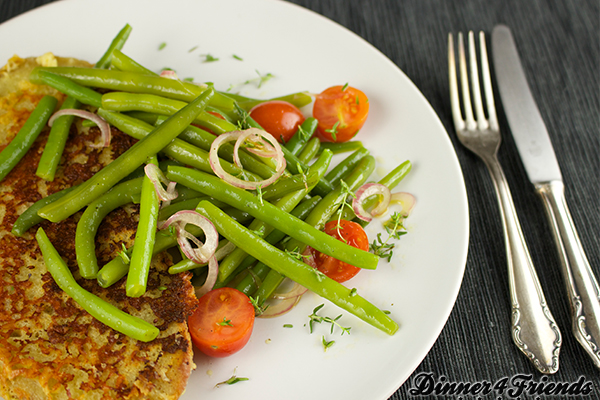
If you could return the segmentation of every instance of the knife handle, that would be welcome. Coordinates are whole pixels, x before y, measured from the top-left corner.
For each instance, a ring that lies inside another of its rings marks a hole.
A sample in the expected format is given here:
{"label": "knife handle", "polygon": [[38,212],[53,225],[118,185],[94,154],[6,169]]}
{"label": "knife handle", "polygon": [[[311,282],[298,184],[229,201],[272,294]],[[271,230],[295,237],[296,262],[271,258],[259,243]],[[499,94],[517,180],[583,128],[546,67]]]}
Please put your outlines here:
{"label": "knife handle", "polygon": [[552,181],[546,183],[536,184],[536,190],[542,197],[549,220],[552,227],[555,241],[561,260],[561,269],[564,278],[572,312],[572,327],[574,335],[592,359],[597,368],[600,368],[600,288],[591,268],[582,246],[567,206],[564,194],[564,184],[560,181]]}
{"label": "knife handle", "polygon": [[483,158],[488,167],[497,192],[505,239],[508,269],[509,284],[512,306],[512,334],[513,340],[517,346],[533,363],[540,372],[550,374],[557,372],[559,365],[559,354],[562,342],[562,337],[559,329],[548,307],[524,238],[507,181],[496,155]]}

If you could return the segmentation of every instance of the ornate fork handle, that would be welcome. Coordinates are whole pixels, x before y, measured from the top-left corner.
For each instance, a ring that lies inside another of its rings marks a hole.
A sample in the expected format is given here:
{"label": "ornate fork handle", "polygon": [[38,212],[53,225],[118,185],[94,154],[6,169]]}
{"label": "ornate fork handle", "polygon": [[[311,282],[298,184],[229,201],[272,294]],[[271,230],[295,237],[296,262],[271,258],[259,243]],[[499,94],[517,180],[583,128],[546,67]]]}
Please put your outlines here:
{"label": "ornate fork handle", "polygon": [[560,348],[562,341],[560,331],[547,305],[525,241],[506,179],[496,155],[481,155],[488,168],[496,189],[505,238],[512,309],[512,336],[516,345],[536,366],[543,373],[555,373],[558,369]]}
{"label": "ornate fork handle", "polygon": [[572,327],[574,335],[590,356],[597,367],[600,368],[600,289],[588,262],[574,225],[564,197],[564,184],[558,180],[536,185],[536,190],[543,199],[548,217],[552,226],[556,245],[561,256],[561,268],[570,302],[572,314]]}

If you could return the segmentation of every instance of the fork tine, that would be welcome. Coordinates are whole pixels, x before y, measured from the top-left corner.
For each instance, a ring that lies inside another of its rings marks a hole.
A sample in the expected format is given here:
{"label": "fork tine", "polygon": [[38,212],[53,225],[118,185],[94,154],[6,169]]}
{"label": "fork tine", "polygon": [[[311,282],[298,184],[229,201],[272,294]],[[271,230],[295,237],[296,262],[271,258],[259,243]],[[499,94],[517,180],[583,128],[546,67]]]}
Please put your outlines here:
{"label": "fork tine", "polygon": [[456,65],[454,50],[453,37],[452,33],[449,33],[448,38],[448,52],[449,74],[450,97],[451,103],[451,109],[453,117],[455,129],[460,130],[464,128],[464,123],[461,112],[458,89]]}
{"label": "fork tine", "polygon": [[489,65],[486,44],[485,35],[483,31],[480,31],[480,47],[482,70],[483,83],[486,100],[488,115],[488,121],[491,129],[498,130],[498,124],[495,106],[494,98]]}
{"label": "fork tine", "polygon": [[460,31],[458,34],[459,60],[460,77],[462,89],[464,110],[467,129],[471,130],[476,128],[472,108],[470,93],[466,59],[463,35]]}
{"label": "fork tine", "polygon": [[473,31],[469,31],[468,37],[469,55],[469,60],[471,76],[471,83],[475,110],[477,117],[478,129],[487,129],[488,126],[483,109],[482,99],[479,78],[475,45],[474,35]]}

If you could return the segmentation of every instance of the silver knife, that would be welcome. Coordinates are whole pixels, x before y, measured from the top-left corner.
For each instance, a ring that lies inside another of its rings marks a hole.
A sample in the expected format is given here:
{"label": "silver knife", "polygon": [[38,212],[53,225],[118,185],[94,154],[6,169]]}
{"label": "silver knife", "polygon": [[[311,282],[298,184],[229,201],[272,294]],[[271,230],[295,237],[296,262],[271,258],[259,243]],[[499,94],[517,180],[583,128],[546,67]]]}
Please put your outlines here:
{"label": "silver knife", "polygon": [[492,53],[497,84],[505,113],[518,150],[529,179],[543,200],[548,218],[552,227],[556,245],[561,259],[561,268],[569,297],[572,314],[572,327],[574,335],[592,359],[596,367],[600,368],[600,288],[585,254],[566,203],[561,172],[546,128],[529,88],[510,29],[503,25],[497,25],[492,32]]}

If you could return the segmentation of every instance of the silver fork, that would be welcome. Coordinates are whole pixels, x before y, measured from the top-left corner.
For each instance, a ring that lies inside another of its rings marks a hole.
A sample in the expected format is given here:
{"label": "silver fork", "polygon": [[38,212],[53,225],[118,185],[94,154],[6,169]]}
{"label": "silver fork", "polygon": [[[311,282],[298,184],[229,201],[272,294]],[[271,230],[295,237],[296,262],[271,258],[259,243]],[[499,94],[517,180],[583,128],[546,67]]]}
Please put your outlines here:
{"label": "silver fork", "polygon": [[[504,173],[497,157],[497,152],[501,142],[501,138],[496,114],[484,33],[480,32],[480,44],[482,79],[487,109],[487,120],[484,110],[480,86],[474,34],[471,30],[468,37],[471,86],[469,90],[467,63],[462,33],[458,33],[459,63],[463,103],[466,119],[462,117],[458,86],[453,37],[450,32],[448,40],[449,74],[451,106],[456,133],[461,143],[481,158],[487,166],[496,190],[505,239],[510,294],[512,306],[512,337],[516,345],[534,364],[541,373],[555,373],[558,369],[560,348],[562,341],[561,334],[547,305],[524,238]],[[473,104],[471,102],[470,89],[473,95]],[[475,109],[476,120],[473,113],[473,105]]]}

